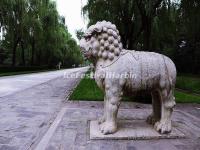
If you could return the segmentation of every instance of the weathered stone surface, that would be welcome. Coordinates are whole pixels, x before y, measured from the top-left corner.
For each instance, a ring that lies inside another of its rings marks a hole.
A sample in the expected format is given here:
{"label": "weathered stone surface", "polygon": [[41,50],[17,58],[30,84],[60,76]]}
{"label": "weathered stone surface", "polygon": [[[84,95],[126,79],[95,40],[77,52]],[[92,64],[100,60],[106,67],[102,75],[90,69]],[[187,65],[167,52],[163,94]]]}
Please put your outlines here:
{"label": "weathered stone surface", "polygon": [[171,132],[172,128],[171,121],[171,117],[175,103],[174,91],[176,79],[176,69],[175,65],[170,58],[161,54],[156,53],[152,52],[148,52],[129,50],[123,49],[120,35],[115,25],[110,22],[105,21],[101,21],[89,27],[86,31],[83,37],[80,42],[80,46],[85,57],[93,63],[94,67],[93,69],[95,73],[95,80],[97,84],[104,92],[104,113],[100,119],[99,117],[99,123],[100,125],[99,130],[104,134],[114,134],[117,130],[117,115],[121,100],[123,95],[129,93],[136,93],[141,91],[145,91],[152,95],[152,101],[153,109],[152,113],[148,115],[147,121],[149,124],[153,124],[155,129],[162,134]]}
{"label": "weathered stone surface", "polygon": [[154,130],[152,126],[148,124],[147,124],[145,120],[119,120],[118,123],[118,132],[117,132],[113,134],[105,135],[100,132],[99,127],[98,121],[90,121],[90,139],[93,140],[98,140],[96,139],[103,140],[136,140],[155,139],[169,139],[184,138],[185,136],[178,128],[178,126],[173,126],[172,132],[168,134],[160,134]]}
{"label": "weathered stone surface", "polygon": [[[199,136],[200,138],[200,122],[199,118],[195,117],[190,111],[195,109],[200,106],[199,104],[194,105],[186,104],[188,105],[182,104],[178,105],[174,112],[172,119],[173,130],[177,128],[186,136],[183,138],[174,139],[166,138],[157,139],[145,140],[147,139],[141,140],[117,140],[109,139],[105,140],[97,139],[94,140],[90,139],[90,121],[102,115],[103,111],[103,102],[83,102],[85,101],[76,102],[69,101],[62,107],[66,108],[66,112],[56,131],[52,137],[46,149],[47,150],[58,150],[58,145],[62,148],[66,148],[66,143],[69,143],[69,148],[73,148],[75,150],[103,150],[107,149],[112,150],[155,150],[159,149],[166,150],[187,150],[194,149],[198,150],[200,143]],[[151,105],[126,102],[123,102],[119,110],[118,120],[137,120],[144,121],[145,119],[151,111]],[[133,128],[136,124],[130,124],[128,123],[124,126]],[[199,112],[197,108],[197,112],[200,116],[200,110]],[[124,113],[126,115],[124,118]],[[67,132],[69,134],[67,137]],[[143,126],[146,124],[142,124]],[[68,150],[68,148],[65,149]]]}
{"label": "weathered stone surface", "polygon": [[2,145],[1,147],[0,145],[0,149],[3,150],[17,150],[17,147],[6,145]]}

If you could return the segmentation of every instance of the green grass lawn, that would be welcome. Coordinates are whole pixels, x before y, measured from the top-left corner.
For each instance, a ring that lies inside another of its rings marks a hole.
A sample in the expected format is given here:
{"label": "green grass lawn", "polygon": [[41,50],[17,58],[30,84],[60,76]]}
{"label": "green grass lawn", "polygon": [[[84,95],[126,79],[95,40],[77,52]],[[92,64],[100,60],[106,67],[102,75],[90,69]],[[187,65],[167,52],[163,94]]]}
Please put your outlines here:
{"label": "green grass lawn", "polygon": [[189,75],[181,75],[177,77],[176,87],[181,89],[190,91],[191,92],[200,94],[200,77]]}
{"label": "green grass lawn", "polygon": [[[94,80],[87,78],[83,78],[85,79],[82,79],[78,86],[77,86],[72,94],[69,99],[72,100],[82,100],[95,101],[99,101],[103,100],[103,92],[99,89]],[[178,103],[200,103],[200,96],[199,96],[192,94],[188,93],[190,94],[181,91],[177,91],[176,89],[175,94],[177,104]],[[126,100],[126,101],[130,101],[130,99],[126,97],[122,98]],[[132,97],[131,100],[133,100]],[[179,81],[180,83],[180,80]]]}
{"label": "green grass lawn", "polygon": [[195,94],[190,94],[183,92],[177,91],[176,89],[175,94],[177,104],[178,103],[200,103],[200,96],[194,95]]}
{"label": "green grass lawn", "polygon": [[95,81],[88,78],[83,78],[79,84],[75,89],[70,97],[71,100],[79,100],[98,101],[103,100],[103,93],[96,84]]}

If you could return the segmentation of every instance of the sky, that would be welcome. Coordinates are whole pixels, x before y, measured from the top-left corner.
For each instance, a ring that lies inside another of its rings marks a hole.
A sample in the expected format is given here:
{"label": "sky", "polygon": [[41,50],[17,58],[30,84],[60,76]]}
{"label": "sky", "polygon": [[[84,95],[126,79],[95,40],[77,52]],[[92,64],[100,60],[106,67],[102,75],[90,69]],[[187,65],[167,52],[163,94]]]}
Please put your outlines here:
{"label": "sky", "polygon": [[69,31],[72,34],[73,38],[77,40],[77,38],[75,32],[78,29],[82,29],[80,28],[86,29],[87,23],[87,21],[84,21],[84,19],[81,14],[81,10],[82,6],[84,6],[87,2],[87,0],[55,0],[57,4],[57,9],[60,15],[65,17],[65,21]]}

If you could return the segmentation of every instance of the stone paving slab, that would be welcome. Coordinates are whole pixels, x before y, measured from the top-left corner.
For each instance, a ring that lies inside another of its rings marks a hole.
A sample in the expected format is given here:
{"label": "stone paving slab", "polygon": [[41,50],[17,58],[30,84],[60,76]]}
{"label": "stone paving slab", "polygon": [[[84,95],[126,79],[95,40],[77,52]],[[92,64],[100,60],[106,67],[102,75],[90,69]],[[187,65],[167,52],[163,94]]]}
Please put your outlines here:
{"label": "stone paving slab", "polygon": [[[70,94],[73,89],[77,84],[80,80],[80,78],[73,79],[65,78],[61,75],[46,82],[21,91],[16,92],[0,98],[0,150],[24,150],[31,149],[32,146],[39,141],[46,132],[51,125],[60,110],[66,101],[66,96]],[[78,72],[81,74],[83,73],[88,69],[83,69]],[[23,80],[19,83],[23,84]]]}
{"label": "stone paving slab", "polygon": [[[173,114],[173,126],[177,127],[185,136],[185,138],[171,139],[167,139],[135,140],[131,139],[127,140],[104,140],[98,139],[92,140],[90,139],[89,120],[95,120],[102,115],[103,111],[103,102],[76,102],[68,101],[65,105],[66,111],[60,123],[47,146],[45,150],[142,150],[180,150],[199,150],[200,146],[200,121],[196,118],[191,117],[190,110],[195,109],[197,105],[192,105],[188,104],[187,106],[181,107],[183,105],[178,105]],[[134,103],[130,103],[124,102],[120,107],[118,116],[119,120],[137,120],[144,121],[151,112],[151,105]]]}
{"label": "stone paving slab", "polygon": [[151,125],[147,124],[145,120],[119,120],[118,123],[118,130],[116,133],[107,135],[102,134],[99,129],[99,125],[97,120],[93,120],[88,124],[90,124],[89,129],[90,127],[90,133],[89,131],[90,136],[90,140],[141,140],[160,139],[171,139],[184,138],[185,136],[178,128],[178,126],[173,126],[172,131],[171,133],[167,134],[159,134]]}

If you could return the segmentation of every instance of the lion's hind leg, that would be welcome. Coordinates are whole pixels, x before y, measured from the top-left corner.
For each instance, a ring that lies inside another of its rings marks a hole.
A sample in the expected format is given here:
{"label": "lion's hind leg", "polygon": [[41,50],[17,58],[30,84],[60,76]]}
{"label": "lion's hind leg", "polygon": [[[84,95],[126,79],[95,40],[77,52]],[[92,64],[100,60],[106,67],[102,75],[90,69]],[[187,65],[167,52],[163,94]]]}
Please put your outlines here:
{"label": "lion's hind leg", "polygon": [[175,100],[173,94],[173,89],[166,90],[168,89],[164,89],[160,91],[161,101],[161,116],[160,121],[157,121],[154,126],[156,130],[160,132],[161,133],[167,133],[171,132],[171,117],[173,109],[173,108],[175,105]]}
{"label": "lion's hind leg", "polygon": [[160,98],[159,91],[154,91],[151,93],[152,99],[152,112],[147,118],[147,123],[154,125],[155,123],[156,122],[160,120],[161,116],[161,102]]}

